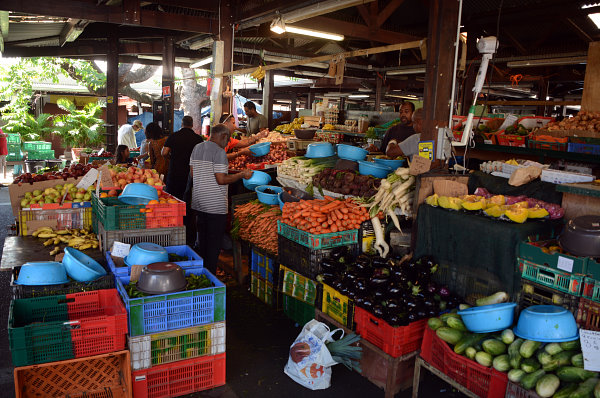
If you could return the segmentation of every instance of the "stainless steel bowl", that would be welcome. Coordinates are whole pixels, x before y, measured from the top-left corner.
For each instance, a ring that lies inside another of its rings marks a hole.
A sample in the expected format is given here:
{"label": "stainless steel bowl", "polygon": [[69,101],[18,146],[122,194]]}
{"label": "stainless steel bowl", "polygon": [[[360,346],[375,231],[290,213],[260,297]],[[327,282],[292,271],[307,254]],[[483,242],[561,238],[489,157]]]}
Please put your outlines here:
{"label": "stainless steel bowl", "polygon": [[569,220],[562,233],[559,239],[559,243],[562,248],[571,254],[584,257],[600,257],[600,216],[592,215],[585,215]]}
{"label": "stainless steel bowl", "polygon": [[162,294],[171,293],[183,290],[186,288],[187,283],[184,270],[178,264],[167,262],[157,262],[145,266],[142,270],[136,287],[142,292],[148,294]]}

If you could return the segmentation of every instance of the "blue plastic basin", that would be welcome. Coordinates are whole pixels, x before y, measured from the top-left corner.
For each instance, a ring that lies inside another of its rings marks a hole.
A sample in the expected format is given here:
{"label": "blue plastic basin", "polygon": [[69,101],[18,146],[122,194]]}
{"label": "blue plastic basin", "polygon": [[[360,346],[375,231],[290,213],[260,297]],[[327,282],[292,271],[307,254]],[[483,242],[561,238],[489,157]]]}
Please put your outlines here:
{"label": "blue plastic basin", "polygon": [[64,265],[59,262],[47,261],[49,262],[30,262],[23,264],[20,268],[19,274],[17,279],[14,283],[21,285],[35,285],[33,286],[62,284],[68,282],[67,274]]}
{"label": "blue plastic basin", "polygon": [[[259,201],[264,204],[271,205],[275,205],[279,204],[278,199],[279,193],[283,192],[283,188],[278,186],[264,185],[260,185],[255,190],[257,194]],[[278,193],[274,194],[265,193],[266,188]]]}
{"label": "blue plastic basin", "polygon": [[318,142],[316,143],[312,143],[307,146],[305,157],[310,158],[320,158],[329,157],[335,155],[335,152],[331,143],[323,142]]}
{"label": "blue plastic basin", "polygon": [[132,205],[147,205],[149,201],[154,200],[158,200],[158,193],[155,187],[149,185],[144,183],[130,183],[124,187],[123,191],[119,197],[119,200],[127,204]]}
{"label": "blue plastic basin", "polygon": [[406,160],[404,159],[381,159],[375,158],[374,161],[377,164],[381,164],[385,166],[387,166],[393,169],[394,170],[400,167],[402,167],[406,165]]}
{"label": "blue plastic basin", "polygon": [[367,150],[357,147],[345,144],[337,144],[337,154],[339,158],[348,160],[357,161],[364,160],[368,154]]}
{"label": "blue plastic basin", "polygon": [[65,254],[62,261],[68,275],[73,279],[80,282],[89,282],[107,274],[106,270],[96,261],[82,252],[70,247],[64,248]]}
{"label": "blue plastic basin", "polygon": [[516,303],[501,303],[499,304],[495,304],[469,308],[464,310],[458,311],[458,313],[462,318],[462,320],[468,330],[477,333],[485,333],[499,331],[511,327],[514,320],[514,308],[516,307]]}
{"label": "blue plastic basin", "polygon": [[283,192],[279,192],[281,193],[278,193],[277,197],[281,212],[282,210],[283,212],[283,208],[285,203],[282,201],[281,196]]}
{"label": "blue plastic basin", "polygon": [[250,190],[255,190],[257,186],[268,184],[271,180],[271,176],[264,172],[254,170],[250,179],[242,179],[244,187]]}
{"label": "blue plastic basin", "polygon": [[377,178],[386,178],[389,173],[393,171],[393,169],[387,166],[381,164],[377,164],[373,162],[363,161],[359,161],[359,173],[362,175],[370,175]]}
{"label": "blue plastic basin", "polygon": [[161,246],[157,244],[146,242],[139,243],[132,246],[128,255],[124,260],[125,264],[129,267],[133,265],[146,265],[158,262],[168,262],[169,258],[167,250]]}
{"label": "blue plastic basin", "polygon": [[271,144],[271,142],[262,142],[264,143],[255,144],[249,147],[250,152],[251,151],[252,155],[256,157],[263,156],[269,153]]}
{"label": "blue plastic basin", "polygon": [[521,311],[517,325],[513,330],[515,334],[519,337],[540,342],[563,342],[575,340],[579,338],[579,332],[573,314],[564,308],[559,306],[547,305],[535,305],[527,308]]}

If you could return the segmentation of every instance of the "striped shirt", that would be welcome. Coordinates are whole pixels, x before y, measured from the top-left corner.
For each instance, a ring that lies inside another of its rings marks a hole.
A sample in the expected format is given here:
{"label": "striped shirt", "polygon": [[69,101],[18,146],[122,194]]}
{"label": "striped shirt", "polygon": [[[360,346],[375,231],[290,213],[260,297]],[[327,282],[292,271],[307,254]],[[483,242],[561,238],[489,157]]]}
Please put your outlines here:
{"label": "striped shirt", "polygon": [[215,173],[228,173],[228,162],[225,151],[215,143],[211,141],[206,141],[195,146],[190,159],[190,165],[193,169],[193,180],[192,201],[191,205],[194,210],[212,214],[228,214],[228,185],[219,185],[216,180]]}

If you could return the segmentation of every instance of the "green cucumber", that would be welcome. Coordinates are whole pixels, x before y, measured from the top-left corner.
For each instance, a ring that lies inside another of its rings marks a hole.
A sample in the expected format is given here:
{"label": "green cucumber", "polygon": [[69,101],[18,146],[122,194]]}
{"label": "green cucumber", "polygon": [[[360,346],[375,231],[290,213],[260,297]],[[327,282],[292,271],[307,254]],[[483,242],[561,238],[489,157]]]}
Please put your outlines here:
{"label": "green cucumber", "polygon": [[583,358],[583,354],[581,353],[580,353],[573,355],[571,358],[571,364],[576,367],[583,368],[584,366]]}
{"label": "green cucumber", "polygon": [[571,398],[589,398],[594,391],[595,387],[598,382],[598,377],[592,377],[579,384],[578,388],[568,397]]}
{"label": "green cucumber", "polygon": [[430,318],[428,321],[428,326],[434,331],[443,326],[444,326],[444,322],[441,319],[437,318],[433,317],[435,318]]}
{"label": "green cucumber", "polygon": [[501,339],[503,343],[509,345],[513,343],[515,339],[515,336],[512,330],[510,329],[505,329],[501,334]]}
{"label": "green cucumber", "polygon": [[551,355],[555,355],[564,350],[561,348],[559,343],[548,343],[544,348],[544,349],[547,353]]}
{"label": "green cucumber", "polygon": [[575,392],[578,388],[578,384],[572,383],[574,384],[568,384],[556,392],[552,397],[553,398],[569,398],[571,394]]}
{"label": "green cucumber", "polygon": [[521,381],[521,385],[524,389],[529,390],[533,389],[535,386],[537,382],[545,373],[542,369],[540,369],[523,377]]}
{"label": "green cucumber", "polygon": [[521,346],[520,345],[519,351],[520,355],[524,358],[528,358],[532,357],[537,350],[541,345],[541,343],[530,340],[525,340]]}
{"label": "green cucumber", "polygon": [[560,380],[556,375],[552,374],[544,374],[536,383],[536,392],[540,397],[544,398],[548,398],[552,397],[560,386]]}
{"label": "green cucumber", "polygon": [[552,362],[553,358],[551,354],[550,354],[544,350],[540,350],[539,349],[536,357],[539,363],[544,366]]}
{"label": "green cucumber", "polygon": [[445,313],[439,316],[440,321],[441,320],[445,323],[447,323],[448,318],[452,317],[456,317],[460,318],[460,315],[456,314],[457,313],[447,312],[449,313]]}
{"label": "green cucumber", "polygon": [[581,382],[587,380],[597,374],[594,372],[588,371],[581,368],[569,366],[559,368],[556,372],[557,377],[558,376],[561,381],[570,382]]}
{"label": "green cucumber", "polygon": [[593,391],[594,397],[595,398],[600,398],[600,380],[595,386]]}
{"label": "green cucumber", "polygon": [[505,354],[504,355],[500,355],[494,358],[492,363],[494,368],[495,369],[500,372],[506,372],[510,369],[511,369],[509,361],[509,356]]}
{"label": "green cucumber", "polygon": [[571,359],[574,354],[575,356],[575,351],[564,351],[552,356],[552,359],[557,361],[559,367],[572,365],[571,364]]}
{"label": "green cucumber", "polygon": [[517,338],[508,348],[509,361],[512,368],[515,369],[519,369],[520,367],[520,363],[522,359],[519,352],[520,347],[524,341],[525,340],[521,338]]}
{"label": "green cucumber", "polygon": [[473,346],[475,343],[481,339],[481,336],[478,334],[465,333],[458,343],[454,346],[454,352],[458,354],[462,354],[465,352],[467,348]]}
{"label": "green cucumber", "polygon": [[578,338],[577,340],[575,340],[567,342],[563,342],[559,343],[560,347],[564,350],[566,351],[569,350],[575,350],[580,351],[580,343]]}
{"label": "green cucumber", "polygon": [[452,345],[456,344],[462,339],[463,335],[461,331],[448,327],[441,327],[436,330],[437,336],[444,341]]}
{"label": "green cucumber", "polygon": [[525,371],[527,373],[532,373],[540,369],[541,367],[540,363],[535,359],[533,358],[527,358],[522,361],[521,365],[521,369]]}
{"label": "green cucumber", "polygon": [[474,360],[476,355],[477,351],[474,347],[469,347],[465,350],[465,354],[469,359]]}
{"label": "green cucumber", "polygon": [[482,351],[476,353],[475,360],[480,364],[484,366],[488,367],[492,366],[493,359],[492,357],[489,353]]}
{"label": "green cucumber", "polygon": [[508,302],[510,298],[508,294],[505,292],[497,292],[490,296],[482,298],[476,300],[476,304],[477,306],[481,306],[501,303]]}
{"label": "green cucumber", "polygon": [[511,382],[515,383],[519,383],[526,374],[523,370],[519,369],[511,369],[508,373],[508,378]]}
{"label": "green cucumber", "polygon": [[490,355],[497,356],[503,354],[507,351],[507,346],[503,342],[496,339],[488,339],[484,341],[483,340],[482,346],[485,352],[489,353]]}
{"label": "green cucumber", "polygon": [[458,330],[462,332],[466,332],[467,330],[466,326],[464,324],[460,318],[456,317],[449,317],[446,322],[447,322],[448,326],[454,329]]}

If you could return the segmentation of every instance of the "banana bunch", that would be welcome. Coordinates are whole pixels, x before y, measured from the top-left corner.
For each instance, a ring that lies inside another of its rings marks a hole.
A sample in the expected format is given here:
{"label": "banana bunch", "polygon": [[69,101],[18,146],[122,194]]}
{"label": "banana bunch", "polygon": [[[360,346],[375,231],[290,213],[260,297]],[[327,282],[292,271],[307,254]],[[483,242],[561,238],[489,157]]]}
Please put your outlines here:
{"label": "banana bunch", "polygon": [[260,81],[265,77],[266,73],[266,72],[263,66],[261,65],[259,65],[257,69],[253,72],[252,72],[250,76],[255,79],[259,81]]}
{"label": "banana bunch", "polygon": [[54,249],[50,252],[51,257],[57,254],[61,251],[61,244],[80,250],[85,250],[91,248],[96,250],[99,246],[99,242],[96,235],[87,229],[72,229],[54,230],[50,227],[41,227],[33,232],[32,236],[42,239],[46,239],[43,244],[46,246],[55,245]]}

